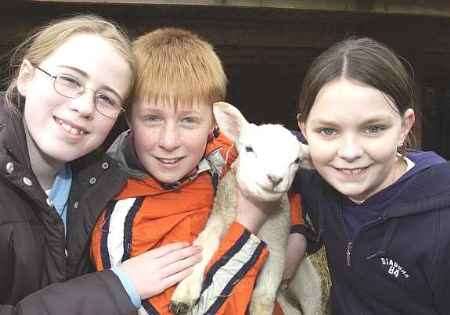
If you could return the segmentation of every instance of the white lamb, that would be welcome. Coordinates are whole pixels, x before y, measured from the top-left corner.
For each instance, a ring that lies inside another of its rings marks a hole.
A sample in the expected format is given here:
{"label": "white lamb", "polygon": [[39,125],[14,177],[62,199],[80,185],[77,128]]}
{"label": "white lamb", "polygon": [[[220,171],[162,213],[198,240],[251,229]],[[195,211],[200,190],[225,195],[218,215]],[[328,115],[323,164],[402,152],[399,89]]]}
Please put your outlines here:
{"label": "white lamb", "polygon": [[[217,248],[223,235],[236,216],[236,189],[240,189],[245,194],[264,202],[280,204],[273,209],[267,220],[258,233],[258,237],[267,243],[270,254],[258,278],[249,311],[253,315],[272,315],[274,304],[281,281],[284,268],[287,242],[290,228],[290,213],[287,193],[298,167],[307,154],[307,147],[299,142],[291,132],[282,126],[273,124],[256,125],[247,122],[238,109],[229,104],[221,102],[214,104],[214,113],[216,121],[221,131],[235,142],[239,156],[228,173],[219,183],[214,206],[205,228],[194,242],[202,247],[202,261],[196,265],[193,273],[178,285],[172,297],[171,310],[176,314],[205,314],[217,296],[204,296],[199,300],[205,269]],[[297,291],[294,295],[299,299],[303,294],[308,301],[299,301],[303,309],[303,314],[319,314],[321,299],[320,279],[309,260],[305,257],[299,270],[304,270],[298,283],[294,286]],[[284,306],[285,314],[301,314],[299,310]],[[304,281],[306,286],[301,286]]]}

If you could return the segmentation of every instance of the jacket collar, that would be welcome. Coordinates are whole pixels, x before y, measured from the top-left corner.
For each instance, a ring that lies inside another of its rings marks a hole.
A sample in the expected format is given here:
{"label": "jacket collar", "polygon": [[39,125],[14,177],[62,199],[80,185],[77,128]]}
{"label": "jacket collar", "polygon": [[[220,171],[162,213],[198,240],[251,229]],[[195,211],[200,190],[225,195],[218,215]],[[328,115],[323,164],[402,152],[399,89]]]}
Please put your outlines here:
{"label": "jacket collar", "polygon": [[27,195],[44,209],[48,208],[46,201],[47,196],[40,186],[31,168],[27,147],[25,133],[23,125],[22,116],[13,104],[8,104],[3,96],[0,99],[0,174],[13,185],[19,188],[23,193]]}

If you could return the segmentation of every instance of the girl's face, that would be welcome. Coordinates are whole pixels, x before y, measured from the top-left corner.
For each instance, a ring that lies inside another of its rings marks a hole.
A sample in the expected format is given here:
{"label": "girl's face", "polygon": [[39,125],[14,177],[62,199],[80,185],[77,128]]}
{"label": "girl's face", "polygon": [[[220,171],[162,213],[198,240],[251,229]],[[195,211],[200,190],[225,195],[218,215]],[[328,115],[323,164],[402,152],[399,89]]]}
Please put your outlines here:
{"label": "girl's face", "polygon": [[197,166],[204,154],[209,135],[213,127],[213,121],[212,106],[203,102],[198,102],[193,105],[165,105],[143,102],[138,102],[133,105],[130,124],[133,131],[135,150],[138,158],[148,172],[159,181],[165,183],[174,183],[192,172]]}
{"label": "girl's face", "polygon": [[414,113],[412,109],[408,109],[403,115],[399,114],[395,106],[386,95],[376,89],[356,81],[340,78],[327,84],[319,91],[306,122],[299,125],[309,144],[312,163],[322,177],[338,191],[356,202],[362,202],[368,198],[396,181],[404,171],[404,164],[397,154],[397,148],[402,145],[414,122]]}
{"label": "girl's face", "polygon": [[92,151],[101,145],[117,119],[107,117],[98,112],[94,103],[94,93],[104,101],[113,101],[122,103],[128,92],[132,73],[126,61],[110,43],[98,35],[88,34],[76,34],[71,37],[54,51],[37,66],[52,75],[62,75],[66,78],[65,83],[85,86],[85,92],[76,98],[69,98],[61,95],[54,88],[54,79],[25,60],[20,70],[17,85],[19,91],[25,98],[23,117],[28,139],[29,152],[36,150],[47,160],[56,163],[65,163],[76,159]]}

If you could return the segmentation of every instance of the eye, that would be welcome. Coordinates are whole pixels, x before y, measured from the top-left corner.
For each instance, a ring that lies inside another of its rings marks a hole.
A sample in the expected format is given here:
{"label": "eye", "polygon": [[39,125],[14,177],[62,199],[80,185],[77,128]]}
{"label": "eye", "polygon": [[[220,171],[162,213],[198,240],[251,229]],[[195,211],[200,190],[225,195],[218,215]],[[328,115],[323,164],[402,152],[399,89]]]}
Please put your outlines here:
{"label": "eye", "polygon": [[185,116],[181,118],[180,123],[182,127],[189,129],[194,129],[198,127],[198,126],[202,124],[202,120],[200,117],[193,115],[189,115],[191,116]]}
{"label": "eye", "polygon": [[245,146],[245,151],[248,152],[254,152],[253,148],[250,146]]}
{"label": "eye", "polygon": [[82,86],[81,80],[73,76],[66,74],[61,74],[57,76],[56,80],[56,84],[63,87],[67,88],[78,89],[82,88],[83,84]]}
{"label": "eye", "polygon": [[120,107],[119,102],[112,97],[101,91],[98,91],[96,94],[96,99],[101,105],[106,106],[114,107],[115,108]]}
{"label": "eye", "polygon": [[382,125],[373,125],[369,126],[364,129],[364,133],[371,136],[373,135],[377,135],[382,132],[382,131],[386,129],[386,126]]}
{"label": "eye", "polygon": [[182,122],[185,124],[195,124],[199,123],[199,118],[191,116],[187,116],[187,117],[182,118]]}
{"label": "eye", "polygon": [[333,128],[327,127],[323,127],[318,130],[320,134],[324,135],[325,136],[332,136],[336,134],[337,134],[337,130]]}
{"label": "eye", "polygon": [[147,122],[148,123],[156,123],[162,120],[159,116],[155,115],[146,115],[142,117],[143,121]]}

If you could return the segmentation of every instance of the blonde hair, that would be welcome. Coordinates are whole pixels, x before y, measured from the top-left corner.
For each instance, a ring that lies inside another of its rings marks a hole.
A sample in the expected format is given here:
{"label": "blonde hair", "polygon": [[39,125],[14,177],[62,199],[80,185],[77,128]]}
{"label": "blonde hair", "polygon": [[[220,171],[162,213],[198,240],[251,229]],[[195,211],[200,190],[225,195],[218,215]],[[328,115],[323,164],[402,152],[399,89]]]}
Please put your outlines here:
{"label": "blonde hair", "polygon": [[126,34],[115,24],[100,17],[93,15],[79,15],[54,21],[39,29],[29,37],[15,49],[10,62],[11,74],[11,80],[8,88],[6,92],[6,97],[9,103],[20,107],[19,94],[17,90],[17,77],[23,60],[27,60],[34,65],[38,65],[54,51],[68,40],[71,36],[82,33],[98,35],[110,43],[123,57],[128,64],[133,75],[131,79],[129,93],[131,92],[134,85],[136,69],[135,59],[131,47],[130,41]]}
{"label": "blonde hair", "polygon": [[141,36],[131,44],[137,60],[138,72],[134,92],[134,101],[155,102],[168,105],[187,104],[193,104],[196,100],[205,101],[210,104],[225,99],[227,79],[221,61],[210,44],[192,32],[177,28],[161,28]]}

